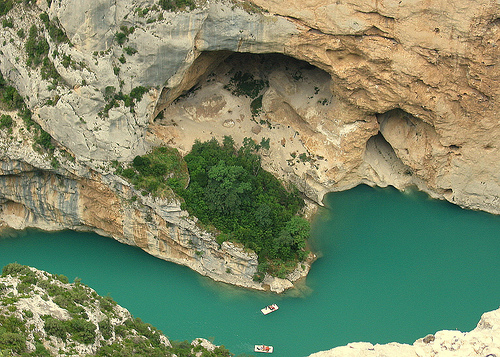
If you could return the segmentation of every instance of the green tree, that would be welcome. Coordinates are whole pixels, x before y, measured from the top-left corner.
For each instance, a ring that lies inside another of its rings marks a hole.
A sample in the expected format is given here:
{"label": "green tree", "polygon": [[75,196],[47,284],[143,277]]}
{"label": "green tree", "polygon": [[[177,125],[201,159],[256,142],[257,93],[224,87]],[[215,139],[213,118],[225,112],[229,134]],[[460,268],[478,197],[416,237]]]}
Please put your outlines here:
{"label": "green tree", "polygon": [[238,214],[240,207],[252,188],[250,183],[245,177],[247,173],[242,166],[229,166],[221,159],[218,164],[211,167],[208,172],[208,181],[206,189],[206,201],[217,213],[224,214]]}

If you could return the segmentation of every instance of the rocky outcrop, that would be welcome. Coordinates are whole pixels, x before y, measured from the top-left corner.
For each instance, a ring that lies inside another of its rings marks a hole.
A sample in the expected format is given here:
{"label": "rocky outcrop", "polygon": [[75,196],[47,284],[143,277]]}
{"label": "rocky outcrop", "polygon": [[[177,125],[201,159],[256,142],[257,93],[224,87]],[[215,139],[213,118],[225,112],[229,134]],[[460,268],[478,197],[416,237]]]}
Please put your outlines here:
{"label": "rocky outcrop", "polygon": [[18,356],[27,353],[46,356],[74,355],[83,356],[110,354],[120,355],[135,354],[156,354],[164,356],[175,356],[181,353],[192,356],[199,356],[207,351],[214,351],[220,355],[230,355],[225,348],[216,346],[204,339],[199,338],[184,346],[172,349],[172,344],[162,332],[132,316],[129,311],[120,306],[109,297],[101,297],[94,290],[75,279],[75,283],[69,283],[67,277],[48,273],[34,268],[15,263],[4,266],[0,281],[0,319],[4,323],[0,332],[2,355]]}
{"label": "rocky outcrop", "polygon": [[346,346],[338,347],[331,350],[312,354],[310,357],[347,357],[351,356],[360,357],[368,356],[375,357],[444,357],[446,356],[465,357],[479,356],[484,357],[494,357],[500,355],[500,309],[483,314],[476,328],[469,332],[452,331],[448,330],[439,331],[433,335],[431,334],[419,339],[412,345],[393,343],[383,345],[361,342],[355,343],[351,343]]}
{"label": "rocky outcrop", "polygon": [[[397,1],[367,1],[355,2],[321,1],[253,0],[252,2],[274,14],[290,19],[300,31],[286,45],[286,54],[306,61],[328,72],[332,77],[332,91],[344,105],[355,106],[358,111],[348,111],[354,118],[380,124],[380,132],[393,149],[398,160],[407,166],[415,180],[386,181],[380,177],[393,178],[361,155],[342,152],[358,161],[354,166],[337,169],[333,167],[319,179],[328,190],[335,190],[366,179],[375,184],[390,184],[402,188],[412,182],[436,196],[466,207],[499,213],[498,151],[499,133],[498,111],[499,79],[498,61],[499,55],[499,3],[494,1],[481,1],[472,9],[465,3],[445,4],[433,1],[416,5]],[[359,135],[361,129],[355,129],[351,135]],[[365,154],[374,155],[367,146]],[[377,122],[369,115],[377,115]],[[343,111],[338,117],[346,117]],[[308,147],[313,152],[318,148]]]}

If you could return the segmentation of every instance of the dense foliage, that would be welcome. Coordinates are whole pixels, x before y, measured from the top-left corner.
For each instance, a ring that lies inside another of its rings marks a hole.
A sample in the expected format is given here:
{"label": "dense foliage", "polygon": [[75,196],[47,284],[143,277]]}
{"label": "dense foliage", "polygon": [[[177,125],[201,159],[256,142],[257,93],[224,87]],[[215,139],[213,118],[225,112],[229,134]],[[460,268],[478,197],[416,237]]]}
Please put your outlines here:
{"label": "dense foliage", "polygon": [[50,21],[48,14],[44,12],[44,13],[40,14],[40,18],[44,24],[52,40],[57,43],[70,43],[70,42],[66,34],[58,23],[58,19],[56,18],[52,21]]}
{"label": "dense foliage", "polygon": [[155,196],[169,197],[175,193],[184,199],[183,207],[206,227],[215,227],[218,233],[218,243],[228,240],[241,243],[246,247],[255,251],[259,257],[259,274],[254,278],[259,279],[263,278],[265,271],[280,277],[285,277],[286,273],[307,257],[306,244],[310,229],[308,221],[296,215],[305,203],[295,188],[288,190],[270,173],[262,169],[260,157],[257,153],[261,148],[269,149],[269,139],[263,139],[259,145],[249,138],[245,138],[240,150],[236,150],[234,140],[226,135],[222,144],[215,139],[205,142],[196,141],[190,153],[182,158],[175,148],[157,147],[149,154],[135,157],[127,169],[115,161],[116,173],[126,178],[145,195],[149,193]]}
{"label": "dense foliage", "polygon": [[256,152],[261,147],[252,140],[246,137],[241,148],[236,151],[232,137],[225,137],[222,146],[214,139],[203,143],[198,141],[194,144],[190,153],[185,156],[190,175],[190,183],[186,190],[177,190],[178,194],[184,198],[187,210],[205,224],[214,226],[222,232],[218,241],[229,240],[240,242],[257,253],[264,270],[280,275],[284,273],[282,262],[294,262],[306,258],[305,243],[309,233],[309,223],[296,215],[304,203],[296,189],[289,191],[270,173],[261,168],[260,157]]}
{"label": "dense foliage", "polygon": [[2,16],[6,14],[12,9],[14,1],[12,0],[0,0],[0,16]]}
{"label": "dense foliage", "polygon": [[253,99],[258,97],[263,89],[269,86],[268,80],[259,79],[255,79],[251,73],[244,73],[240,71],[237,71],[230,80],[229,83],[224,86],[224,88],[232,92],[233,95],[238,96],[245,96]]}
{"label": "dense foliage", "polygon": [[[53,153],[55,149],[51,136],[45,131],[32,118],[32,113],[27,107],[22,97],[18,92],[15,87],[8,85],[2,74],[0,72],[0,101],[6,109],[11,110],[18,109],[18,117],[22,118],[25,125],[28,130],[33,130],[35,145],[37,149],[43,149],[51,153]],[[2,127],[9,127],[13,125],[13,121],[9,123],[9,119],[4,119],[1,120]]]}
{"label": "dense foliage", "polygon": [[175,11],[176,10],[183,9],[187,9],[192,10],[195,8],[195,4],[193,0],[159,0],[159,4],[163,10]]}

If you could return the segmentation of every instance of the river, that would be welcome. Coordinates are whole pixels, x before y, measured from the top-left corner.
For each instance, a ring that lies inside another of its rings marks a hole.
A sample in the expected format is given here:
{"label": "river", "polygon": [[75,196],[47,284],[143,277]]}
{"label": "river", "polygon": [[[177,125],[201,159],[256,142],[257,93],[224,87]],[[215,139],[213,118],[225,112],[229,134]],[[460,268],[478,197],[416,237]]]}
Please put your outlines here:
{"label": "river", "polygon": [[[134,315],[162,330],[170,339],[185,340],[203,337],[224,345],[233,353],[253,355],[253,344],[270,344],[276,349],[272,356],[300,357],[355,341],[412,343],[416,339],[443,329],[472,330],[483,312],[498,308],[500,301],[500,216],[465,210],[445,202],[430,199],[421,192],[401,193],[391,188],[382,189],[360,186],[348,191],[329,194],[313,223],[311,245],[319,256],[306,280],[296,289],[282,295],[251,291],[214,282],[193,272],[187,268],[154,258],[137,248],[123,245],[111,239],[92,234],[67,231],[52,233],[30,230],[6,233],[0,240],[0,266],[14,261],[54,273],[63,274],[72,280],[77,277],[102,295],[108,294]],[[259,309],[272,302],[279,303],[279,311],[263,316]]]}

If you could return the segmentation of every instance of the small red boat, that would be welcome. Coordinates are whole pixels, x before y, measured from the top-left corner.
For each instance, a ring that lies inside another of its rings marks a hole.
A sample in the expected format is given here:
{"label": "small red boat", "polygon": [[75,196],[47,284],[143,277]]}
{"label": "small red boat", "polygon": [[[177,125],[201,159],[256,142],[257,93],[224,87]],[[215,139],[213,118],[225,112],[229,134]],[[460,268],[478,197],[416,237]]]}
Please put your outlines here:
{"label": "small red boat", "polygon": [[279,309],[277,304],[272,304],[265,307],[266,308],[261,309],[261,312],[265,315],[266,315]]}
{"label": "small red boat", "polygon": [[261,345],[255,345],[254,350],[255,352],[272,353],[273,353],[273,346]]}

